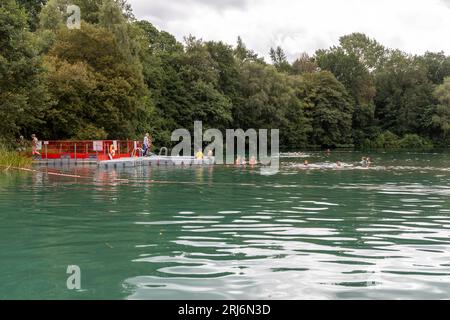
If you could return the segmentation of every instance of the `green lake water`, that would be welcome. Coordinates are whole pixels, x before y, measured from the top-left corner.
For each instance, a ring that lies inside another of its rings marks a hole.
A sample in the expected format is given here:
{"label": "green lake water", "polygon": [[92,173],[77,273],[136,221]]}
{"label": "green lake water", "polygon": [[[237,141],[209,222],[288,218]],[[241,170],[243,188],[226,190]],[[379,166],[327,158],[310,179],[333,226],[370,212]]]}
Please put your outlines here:
{"label": "green lake water", "polygon": [[[216,166],[201,168],[140,168],[104,171],[95,167],[59,168],[48,169],[49,173],[67,172],[81,177],[66,177],[40,172],[14,172],[0,173],[0,299],[385,299],[450,299],[450,154],[446,152],[428,153],[385,153],[371,154],[375,164],[369,169],[353,167],[341,169],[302,169],[303,158],[282,158],[280,174],[262,177],[257,169]],[[341,160],[350,164],[361,160],[361,153],[339,152],[328,156],[323,153],[311,153],[308,159],[311,163]],[[81,270],[81,290],[68,290],[66,285],[68,265],[78,265]]]}

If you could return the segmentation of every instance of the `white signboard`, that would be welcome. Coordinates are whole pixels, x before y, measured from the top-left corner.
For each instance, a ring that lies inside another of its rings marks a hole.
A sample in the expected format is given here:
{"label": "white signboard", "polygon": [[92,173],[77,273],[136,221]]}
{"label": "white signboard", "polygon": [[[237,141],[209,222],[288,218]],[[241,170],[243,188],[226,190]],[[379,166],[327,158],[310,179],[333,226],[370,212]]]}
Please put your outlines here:
{"label": "white signboard", "polygon": [[103,141],[93,141],[93,150],[96,151],[103,151]]}

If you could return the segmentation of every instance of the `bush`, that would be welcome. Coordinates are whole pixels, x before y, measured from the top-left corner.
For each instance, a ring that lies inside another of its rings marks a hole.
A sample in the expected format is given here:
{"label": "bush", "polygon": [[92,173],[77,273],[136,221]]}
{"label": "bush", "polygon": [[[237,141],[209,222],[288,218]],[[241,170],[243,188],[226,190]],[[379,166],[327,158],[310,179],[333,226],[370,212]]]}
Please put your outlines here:
{"label": "bush", "polygon": [[79,130],[75,137],[76,140],[104,140],[106,139],[108,135],[104,129],[102,128],[98,128],[91,124],[87,124],[86,126]]}
{"label": "bush", "polygon": [[417,149],[428,149],[433,147],[432,143],[416,134],[406,134],[400,141],[400,148]]}
{"label": "bush", "polygon": [[369,147],[373,148],[388,149],[400,148],[399,137],[393,133],[389,131],[386,131],[376,137],[373,141],[369,143]]}
{"label": "bush", "polygon": [[433,148],[433,144],[428,140],[416,134],[407,134],[401,138],[389,131],[385,131],[377,136],[372,141],[365,139],[363,143],[363,148],[374,149],[428,149]]}
{"label": "bush", "polygon": [[16,151],[14,151],[6,146],[2,144],[0,144],[0,171],[6,170],[12,167],[22,168],[26,168],[30,167],[32,163],[32,159]]}

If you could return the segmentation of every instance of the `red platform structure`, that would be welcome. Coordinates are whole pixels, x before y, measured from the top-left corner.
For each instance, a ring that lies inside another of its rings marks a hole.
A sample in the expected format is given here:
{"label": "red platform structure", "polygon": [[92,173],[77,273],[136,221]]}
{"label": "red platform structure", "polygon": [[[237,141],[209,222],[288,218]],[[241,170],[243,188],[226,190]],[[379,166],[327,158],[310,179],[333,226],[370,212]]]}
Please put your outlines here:
{"label": "red platform structure", "polygon": [[136,152],[142,148],[142,143],[138,141],[128,140],[105,140],[91,141],[93,140],[75,141],[70,140],[66,141],[42,141],[42,147],[40,151],[43,159],[64,159],[87,160],[105,160],[109,159],[109,154],[110,146],[114,145],[116,150],[114,158],[115,159],[130,157],[136,154]]}

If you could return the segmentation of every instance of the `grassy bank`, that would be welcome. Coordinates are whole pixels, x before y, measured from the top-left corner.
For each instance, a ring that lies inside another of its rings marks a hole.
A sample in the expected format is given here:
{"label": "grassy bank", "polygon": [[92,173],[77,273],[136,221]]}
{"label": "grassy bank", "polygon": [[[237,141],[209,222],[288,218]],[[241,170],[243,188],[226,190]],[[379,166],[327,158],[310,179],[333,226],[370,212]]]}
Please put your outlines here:
{"label": "grassy bank", "polygon": [[6,170],[11,167],[27,168],[31,166],[32,164],[32,159],[24,155],[5,146],[0,144],[0,171]]}

